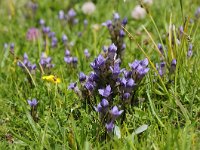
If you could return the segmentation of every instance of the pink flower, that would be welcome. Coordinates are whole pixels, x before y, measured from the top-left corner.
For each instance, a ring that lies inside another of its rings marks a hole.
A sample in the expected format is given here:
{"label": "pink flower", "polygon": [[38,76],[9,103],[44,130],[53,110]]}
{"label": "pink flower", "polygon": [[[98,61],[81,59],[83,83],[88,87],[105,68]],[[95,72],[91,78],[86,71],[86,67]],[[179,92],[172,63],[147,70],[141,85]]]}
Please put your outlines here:
{"label": "pink flower", "polygon": [[30,28],[27,33],[26,36],[27,40],[30,41],[34,41],[38,39],[40,34],[38,29],[36,28]]}

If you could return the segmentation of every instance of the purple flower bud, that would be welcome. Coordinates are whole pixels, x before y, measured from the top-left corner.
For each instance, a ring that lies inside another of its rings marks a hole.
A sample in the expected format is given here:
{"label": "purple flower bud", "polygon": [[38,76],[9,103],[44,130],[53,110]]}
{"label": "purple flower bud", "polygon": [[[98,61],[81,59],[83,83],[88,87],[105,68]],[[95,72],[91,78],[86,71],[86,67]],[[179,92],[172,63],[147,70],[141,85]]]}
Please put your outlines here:
{"label": "purple flower bud", "polygon": [[100,55],[94,60],[95,61],[90,64],[92,68],[96,71],[96,69],[100,68],[104,68],[105,64],[105,58],[101,55]]}
{"label": "purple flower bud", "polygon": [[188,49],[187,56],[187,57],[191,57],[193,53],[192,48],[193,50],[193,46],[194,45],[190,44]]}
{"label": "purple flower bud", "polygon": [[109,84],[105,89],[100,89],[98,90],[100,95],[104,96],[105,97],[109,97],[111,93],[111,88]]}
{"label": "purple flower bud", "polygon": [[103,26],[107,26],[109,29],[112,25],[112,21],[110,20],[105,21],[107,22],[102,23]]}
{"label": "purple flower bud", "polygon": [[88,81],[92,81],[90,82],[97,81],[98,80],[98,76],[93,72],[91,72],[88,78]]}
{"label": "purple flower bud", "polygon": [[79,77],[79,81],[82,82],[86,80],[86,75],[82,72],[80,72]]}
{"label": "purple flower bud", "polygon": [[11,53],[14,53],[14,50],[15,44],[13,43],[10,44],[10,49]]}
{"label": "purple flower bud", "polygon": [[77,84],[76,82],[74,83],[70,83],[70,86],[69,84],[68,89],[70,89],[74,90],[76,88]]}
{"label": "purple flower bud", "polygon": [[119,63],[115,63],[113,69],[110,65],[110,68],[114,78],[115,78],[119,75],[121,71],[120,68]]}
{"label": "purple flower bud", "polygon": [[25,52],[23,57],[25,61],[25,59],[28,60],[28,56],[27,53],[26,54]]}
{"label": "purple flower bud", "polygon": [[146,58],[140,62],[140,66],[141,65],[144,67],[146,67],[148,64],[149,63],[147,58]]}
{"label": "purple flower bud", "polygon": [[72,18],[76,16],[76,11],[75,13],[74,9],[71,8],[68,12],[69,19],[70,18]]}
{"label": "purple flower bud", "polygon": [[85,88],[90,91],[93,91],[95,87],[95,84],[93,82],[89,81],[88,80],[85,84]]}
{"label": "purple flower bud", "polygon": [[122,73],[124,73],[124,77],[127,78],[131,78],[132,72],[133,71],[126,71],[126,70]]}
{"label": "purple flower bud", "polygon": [[176,59],[173,59],[171,63],[170,72],[171,73],[172,73],[176,70],[176,66],[177,62]]}
{"label": "purple flower bud", "polygon": [[114,43],[108,47],[108,56],[110,59],[114,59],[114,58],[116,54],[117,48]]}
{"label": "purple flower bud", "polygon": [[103,46],[102,49],[104,52],[105,54],[107,52],[108,48],[105,46]]}
{"label": "purple flower bud", "polygon": [[101,106],[106,107],[110,106],[109,105],[109,103],[106,99],[102,99],[101,104],[100,102]]}
{"label": "purple flower bud", "polygon": [[157,43],[159,44],[157,46],[161,53],[164,54],[163,47],[161,43]]}
{"label": "purple flower bud", "polygon": [[55,32],[49,32],[48,35],[49,38],[54,38],[55,36]]}
{"label": "purple flower bud", "polygon": [[90,57],[90,54],[87,48],[86,50],[85,48],[84,53],[85,57],[88,58]]}
{"label": "purple flower bud", "polygon": [[124,26],[128,23],[128,19],[126,18],[125,17],[122,21],[122,26]]}
{"label": "purple flower bud", "polygon": [[72,62],[73,58],[71,57],[64,57],[64,61],[68,64],[70,64]]}
{"label": "purple flower bud", "polygon": [[119,14],[118,13],[114,13],[113,16],[114,20],[119,20],[120,18]]}
{"label": "purple flower bud", "polygon": [[125,36],[125,32],[121,29],[119,32],[119,36],[122,37],[124,37]]}
{"label": "purple flower bud", "polygon": [[200,7],[198,7],[195,13],[195,17],[198,18],[200,17]]}
{"label": "purple flower bud", "polygon": [[62,20],[65,18],[65,15],[63,10],[60,10],[58,16],[59,19]]}
{"label": "purple flower bud", "polygon": [[129,63],[130,68],[133,70],[135,70],[138,66],[140,63],[140,61],[139,60],[135,60],[132,64]]}
{"label": "purple flower bud", "polygon": [[129,87],[133,87],[135,85],[135,81],[131,78],[127,80],[126,86]]}
{"label": "purple flower bud", "polygon": [[111,121],[110,123],[106,124],[107,133],[108,132],[112,132],[114,128],[114,126],[115,126],[113,122]]}
{"label": "purple flower bud", "polygon": [[64,33],[62,36],[62,42],[65,43],[67,42],[68,38]]}
{"label": "purple flower bud", "polygon": [[44,34],[48,34],[50,31],[50,27],[43,27],[42,30]]}
{"label": "purple flower bud", "polygon": [[65,53],[66,58],[67,57],[71,55],[69,50],[66,50]]}
{"label": "purple flower bud", "polygon": [[124,93],[123,95],[123,99],[126,100],[130,98],[130,93]]}
{"label": "purple flower bud", "polygon": [[126,44],[124,43],[123,42],[121,49],[122,50],[124,50],[126,48]]}
{"label": "purple flower bud", "polygon": [[84,26],[87,26],[88,24],[88,20],[86,18],[84,21]]}
{"label": "purple flower bud", "polygon": [[123,76],[123,78],[119,80],[121,81],[119,81],[121,86],[125,87],[127,82],[125,78]]}
{"label": "purple flower bud", "polygon": [[75,66],[78,62],[78,58],[77,57],[73,57],[72,62]]}
{"label": "purple flower bud", "polygon": [[179,28],[180,34],[181,36],[184,32],[184,30],[183,26],[180,26]]}
{"label": "purple flower bud", "polygon": [[40,25],[43,26],[44,26],[45,22],[43,19],[40,19],[39,22]]}
{"label": "purple flower bud", "polygon": [[27,100],[28,104],[32,107],[36,107],[38,103],[36,99],[35,98],[31,100]]}
{"label": "purple flower bud", "polygon": [[110,45],[108,49],[108,52],[114,52],[114,54],[117,50],[117,48],[114,43]]}
{"label": "purple flower bud", "polygon": [[58,38],[54,37],[52,39],[51,45],[52,47],[56,47],[57,45],[58,40],[56,39]]}
{"label": "purple flower bud", "polygon": [[103,110],[103,108],[101,104],[100,103],[96,106],[98,107],[94,107],[96,112],[102,112]]}

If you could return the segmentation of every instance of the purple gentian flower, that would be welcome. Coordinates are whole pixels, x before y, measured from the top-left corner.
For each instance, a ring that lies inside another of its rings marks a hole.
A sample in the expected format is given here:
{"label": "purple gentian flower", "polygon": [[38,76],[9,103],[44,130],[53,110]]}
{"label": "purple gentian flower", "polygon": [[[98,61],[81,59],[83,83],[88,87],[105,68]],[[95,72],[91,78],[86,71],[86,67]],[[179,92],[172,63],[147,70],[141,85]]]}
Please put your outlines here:
{"label": "purple gentian flower", "polygon": [[58,38],[54,37],[52,39],[51,45],[52,47],[56,47],[57,45],[58,40],[56,39]]}
{"label": "purple gentian flower", "polygon": [[114,124],[112,120],[110,123],[106,124],[106,128],[108,132],[112,132],[114,128]]}
{"label": "purple gentian flower", "polygon": [[60,10],[58,16],[59,19],[62,20],[65,18],[65,15],[63,10]]}
{"label": "purple gentian flower", "polygon": [[189,48],[187,53],[187,57],[191,57],[193,53],[192,48],[193,50],[193,45],[191,44],[190,43]]}
{"label": "purple gentian flower", "polygon": [[140,61],[139,60],[135,60],[132,64],[129,63],[130,68],[133,70],[135,70],[138,66],[140,63]]}
{"label": "purple gentian flower", "polygon": [[109,84],[105,89],[100,89],[98,90],[100,95],[104,96],[105,97],[109,97],[111,93],[111,88]]}
{"label": "purple gentian flower", "polygon": [[110,112],[113,117],[116,118],[122,114],[124,110],[120,110],[120,112],[117,106],[114,106],[111,110]]}
{"label": "purple gentian flower", "polygon": [[163,47],[161,43],[158,43],[157,48],[158,46],[159,51],[163,54],[164,54]]}
{"label": "purple gentian flower", "polygon": [[70,18],[72,18],[76,16],[76,11],[75,13],[74,9],[71,8],[68,12],[69,19]]}
{"label": "purple gentian flower", "polygon": [[48,34],[50,31],[50,27],[43,27],[42,30],[44,34]]}
{"label": "purple gentian flower", "polygon": [[43,26],[44,26],[45,22],[43,19],[40,19],[39,22],[40,25]]}
{"label": "purple gentian flower", "polygon": [[80,72],[79,77],[79,81],[82,82],[86,80],[86,75],[82,72]]}
{"label": "purple gentian flower", "polygon": [[68,64],[70,64],[72,62],[73,58],[71,57],[67,57],[69,56],[65,57],[64,56],[64,61]]}
{"label": "purple gentian flower", "polygon": [[200,7],[198,7],[195,13],[195,17],[198,18],[200,17]]}
{"label": "purple gentian flower", "polygon": [[96,73],[92,72],[91,72],[88,78],[88,81],[92,81],[91,82],[99,80],[98,79],[98,77]]}
{"label": "purple gentian flower", "polygon": [[106,107],[110,106],[109,105],[109,103],[106,99],[102,99],[101,104],[100,102],[101,106]]}
{"label": "purple gentian flower", "polygon": [[113,69],[110,65],[110,69],[114,78],[116,78],[120,73],[121,72],[119,63],[115,63]]}
{"label": "purple gentian flower", "polygon": [[170,69],[170,73],[172,73],[176,70],[176,66],[177,62],[176,59],[173,59],[171,63]]}
{"label": "purple gentian flower", "polygon": [[69,50],[66,50],[65,52],[65,56],[68,57],[71,55]]}
{"label": "purple gentian flower", "polygon": [[122,25],[124,26],[128,23],[128,19],[126,18],[125,17],[122,21]]}
{"label": "purple gentian flower", "polygon": [[130,93],[124,93],[123,96],[124,101],[125,100],[129,99],[130,95]]}
{"label": "purple gentian flower", "polygon": [[88,58],[90,57],[90,54],[87,48],[86,50],[85,48],[84,53],[85,57]]}
{"label": "purple gentian flower", "polygon": [[114,20],[119,20],[120,18],[119,14],[118,13],[114,13],[113,16]]}
{"label": "purple gentian flower", "polygon": [[68,38],[64,33],[62,36],[62,42],[65,43],[67,42]]}
{"label": "purple gentian flower", "polygon": [[123,42],[121,49],[122,50],[124,50],[126,48],[126,44],[124,43]]}
{"label": "purple gentian flower", "polygon": [[32,107],[36,107],[38,103],[36,99],[35,98],[31,100],[27,100],[28,104]]}
{"label": "purple gentian flower", "polygon": [[125,35],[125,33],[122,28],[119,32],[119,36],[122,37],[126,36]]}
{"label": "purple gentian flower", "polygon": [[133,87],[135,85],[135,81],[131,78],[127,80],[126,86],[129,87]]}
{"label": "purple gentian flower", "polygon": [[87,81],[85,84],[85,88],[90,91],[93,91],[95,87],[95,83],[90,81]]}
{"label": "purple gentian flower", "polygon": [[117,48],[114,43],[112,44],[108,47],[108,56],[111,60],[112,59],[115,57],[117,50]]}
{"label": "purple gentian flower", "polygon": [[74,83],[70,83],[70,86],[69,84],[68,89],[70,89],[74,90],[76,88],[77,84],[76,82]]}

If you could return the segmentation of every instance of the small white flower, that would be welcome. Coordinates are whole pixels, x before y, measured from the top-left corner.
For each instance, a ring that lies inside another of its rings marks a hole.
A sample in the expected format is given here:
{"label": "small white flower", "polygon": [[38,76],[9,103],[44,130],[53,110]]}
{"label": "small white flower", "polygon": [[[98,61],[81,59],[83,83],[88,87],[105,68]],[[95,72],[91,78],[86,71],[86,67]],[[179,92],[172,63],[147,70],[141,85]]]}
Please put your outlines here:
{"label": "small white flower", "polygon": [[82,7],[82,10],[84,14],[88,14],[89,15],[93,13],[95,11],[96,7],[94,3],[90,2],[85,2]]}
{"label": "small white flower", "polygon": [[143,3],[149,6],[153,4],[153,0],[143,0]]}
{"label": "small white flower", "polygon": [[146,14],[146,10],[139,5],[137,5],[131,13],[132,18],[137,20],[145,18]]}

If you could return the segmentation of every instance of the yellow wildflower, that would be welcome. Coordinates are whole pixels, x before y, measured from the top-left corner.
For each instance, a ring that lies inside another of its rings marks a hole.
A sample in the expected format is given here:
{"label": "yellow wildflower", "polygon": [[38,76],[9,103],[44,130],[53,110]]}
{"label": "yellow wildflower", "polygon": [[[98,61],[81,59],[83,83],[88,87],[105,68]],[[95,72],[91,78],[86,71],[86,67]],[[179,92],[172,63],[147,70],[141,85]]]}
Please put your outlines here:
{"label": "yellow wildflower", "polygon": [[42,79],[53,83],[60,83],[61,81],[61,79],[53,75],[49,75],[47,76],[43,76]]}

